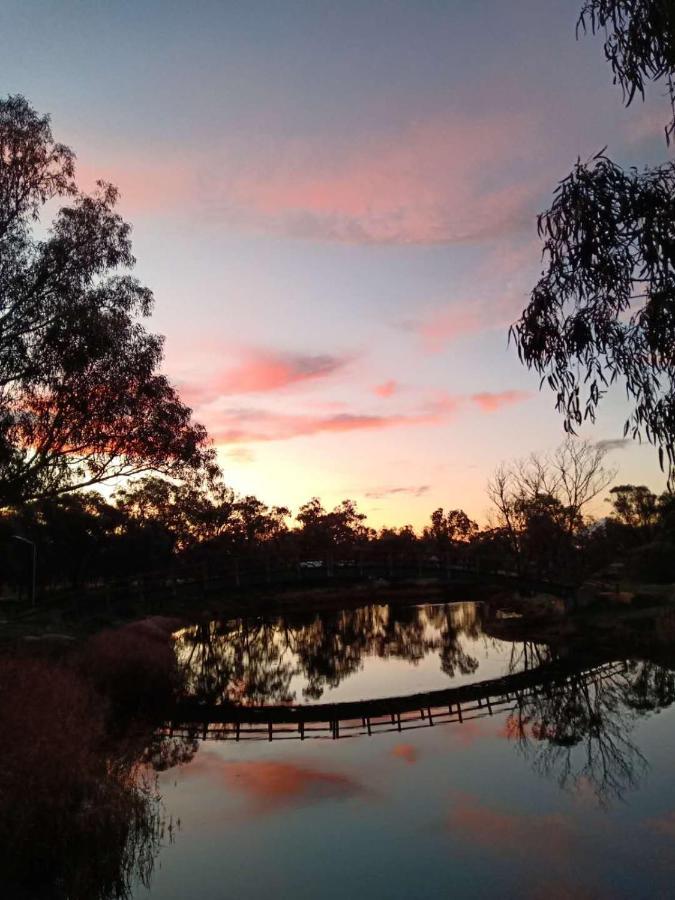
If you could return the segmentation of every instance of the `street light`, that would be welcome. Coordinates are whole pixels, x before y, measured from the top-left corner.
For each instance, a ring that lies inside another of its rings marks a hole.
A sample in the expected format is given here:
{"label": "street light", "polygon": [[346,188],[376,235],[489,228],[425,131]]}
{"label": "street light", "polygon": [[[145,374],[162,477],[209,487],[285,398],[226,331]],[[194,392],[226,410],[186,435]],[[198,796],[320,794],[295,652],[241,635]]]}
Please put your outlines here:
{"label": "street light", "polygon": [[12,538],[29,545],[32,547],[32,568],[31,591],[31,604],[34,608],[36,604],[36,585],[37,563],[37,544],[33,541],[19,535],[11,535]]}

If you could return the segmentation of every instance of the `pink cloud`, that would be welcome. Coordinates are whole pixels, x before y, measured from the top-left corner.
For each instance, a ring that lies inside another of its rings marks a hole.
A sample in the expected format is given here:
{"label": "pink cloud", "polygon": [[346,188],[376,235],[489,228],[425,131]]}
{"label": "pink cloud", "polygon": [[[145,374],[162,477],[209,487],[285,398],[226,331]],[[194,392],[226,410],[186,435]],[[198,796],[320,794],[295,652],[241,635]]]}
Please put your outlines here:
{"label": "pink cloud", "polygon": [[530,395],[513,390],[497,394],[483,393],[466,397],[439,392],[428,402],[415,411],[378,415],[358,412],[314,413],[289,413],[266,409],[244,407],[204,410],[203,421],[216,443],[229,444],[276,441],[327,433],[343,433],[359,431],[374,431],[400,427],[439,426],[448,423],[469,400],[484,412],[492,412],[504,405],[518,402]]}
{"label": "pink cloud", "polygon": [[374,394],[382,398],[388,398],[390,397],[399,390],[399,383],[392,379],[376,386],[373,390]]}
{"label": "pink cloud", "polygon": [[193,404],[208,403],[219,397],[236,394],[261,393],[275,392],[290,386],[326,378],[344,368],[349,362],[348,358],[329,355],[304,355],[252,349],[245,352],[241,361],[238,365],[209,377],[200,378],[198,384],[187,381],[180,386],[181,392],[187,401]]}
{"label": "pink cloud", "polygon": [[134,157],[121,156],[94,166],[79,161],[77,168],[77,181],[82,190],[93,191],[98,179],[113,183],[120,191],[120,204],[124,214],[164,214],[191,207],[195,193],[195,182],[193,169],[186,161],[180,160],[143,159],[141,155],[135,153]]}
{"label": "pink cloud", "polygon": [[249,464],[255,461],[255,455],[250,448],[243,446],[234,446],[227,452],[228,459],[236,463],[243,464]]}
{"label": "pink cloud", "polygon": [[671,840],[675,838],[675,812],[671,811],[659,817],[655,817],[648,819],[643,822],[643,826],[653,832],[661,836]]}
{"label": "pink cloud", "polygon": [[444,308],[432,311],[426,319],[418,325],[418,331],[428,349],[433,352],[440,350],[446,343],[456,340],[458,337],[478,333],[486,328],[486,317],[484,313],[470,309],[464,309],[461,305],[457,304],[448,308]]}
{"label": "pink cloud", "polygon": [[[403,327],[418,334],[428,352],[438,352],[460,338],[484,332],[502,330],[506,341],[507,328],[519,315],[527,303],[530,292],[536,281],[541,254],[540,242],[536,239],[500,241],[481,257],[480,264],[462,278],[456,287],[459,297],[450,303],[429,309],[417,320],[405,323]],[[476,284],[481,285],[480,295],[476,295]]]}
{"label": "pink cloud", "polygon": [[486,117],[453,116],[420,123],[397,136],[371,139],[360,146],[347,145],[330,149],[296,141],[278,149],[273,158],[240,171],[207,195],[214,217],[239,217],[242,223],[295,237],[364,243],[438,243],[472,241],[497,236],[522,226],[532,194],[531,181],[515,181],[511,174],[512,162],[537,154],[531,142],[532,124],[526,117],[498,116]]}
{"label": "pink cloud", "polygon": [[510,406],[519,403],[523,402],[531,397],[531,393],[526,391],[516,390],[508,390],[500,392],[485,392],[477,393],[471,396],[471,400],[482,412],[491,413],[499,410],[506,406]]}
{"label": "pink cloud", "polygon": [[206,424],[216,443],[237,443],[253,441],[257,442],[281,440],[324,433],[342,433],[365,430],[371,431],[397,427],[435,424],[439,419],[438,414],[431,412],[382,416],[353,413],[345,413],[322,416],[284,414],[264,410],[232,409],[216,413],[207,418]]}
{"label": "pink cloud", "polygon": [[[531,218],[533,197],[536,191],[531,173],[527,179],[514,173],[523,162],[534,163],[542,157],[532,118],[524,115],[469,116],[456,114],[438,116],[391,135],[360,139],[359,144],[347,135],[343,141],[328,144],[320,138],[277,139],[269,146],[251,148],[235,138],[185,158],[163,162],[153,159],[119,155],[94,173],[115,182],[122,192],[122,208],[136,213],[163,214],[172,211],[255,231],[305,239],[355,243],[422,244],[462,242],[492,239],[519,229]],[[93,172],[81,170],[83,184],[91,183]]]}
{"label": "pink cloud", "polygon": [[645,109],[639,106],[639,111],[630,116],[626,123],[626,134],[630,143],[637,143],[657,137],[662,139],[665,144],[665,129],[668,122],[667,108],[659,108]]}

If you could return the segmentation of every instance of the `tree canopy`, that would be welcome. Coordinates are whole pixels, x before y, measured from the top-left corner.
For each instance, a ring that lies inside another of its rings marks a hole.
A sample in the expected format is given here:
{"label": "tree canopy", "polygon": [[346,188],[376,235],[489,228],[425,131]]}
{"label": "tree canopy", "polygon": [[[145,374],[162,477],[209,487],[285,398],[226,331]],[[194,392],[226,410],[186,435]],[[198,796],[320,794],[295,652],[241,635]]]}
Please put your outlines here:
{"label": "tree canopy", "polygon": [[625,103],[629,105],[637,94],[644,98],[646,81],[666,80],[672,114],[666,129],[666,136],[669,140],[675,132],[675,6],[671,0],[586,0],[577,22],[577,33],[590,29],[593,34],[602,31],[605,35],[604,54],[612,69],[615,83],[620,85]]}
{"label": "tree canopy", "polygon": [[[130,274],[134,264],[129,226],[115,210],[119,194],[113,186],[99,181],[94,195],[83,194],[75,183],[74,151],[54,141],[48,116],[39,115],[21,95],[0,100],[0,506],[51,496],[111,479],[152,470],[175,476],[206,469],[214,463],[204,427],[193,423],[190,412],[160,369],[164,340],[146,331],[141,321],[151,313],[153,293]],[[48,228],[39,220],[47,203],[65,200]]]}
{"label": "tree canopy", "polygon": [[[623,383],[630,406],[623,433],[658,446],[662,469],[667,467],[671,484],[675,478],[675,162],[651,168],[623,170],[602,151],[585,163],[578,160],[571,174],[558,184],[551,207],[537,219],[545,267],[525,310],[510,331],[522,362],[541,376],[541,385],[547,384],[556,393],[556,407],[564,416],[565,429],[572,433],[586,419],[594,421],[598,405],[611,383]],[[629,104],[636,94],[644,95],[645,80],[667,78],[671,103],[675,103],[675,8],[670,0],[587,0],[578,21],[581,28],[606,31],[605,53]],[[675,108],[666,132],[669,137],[675,126]]]}

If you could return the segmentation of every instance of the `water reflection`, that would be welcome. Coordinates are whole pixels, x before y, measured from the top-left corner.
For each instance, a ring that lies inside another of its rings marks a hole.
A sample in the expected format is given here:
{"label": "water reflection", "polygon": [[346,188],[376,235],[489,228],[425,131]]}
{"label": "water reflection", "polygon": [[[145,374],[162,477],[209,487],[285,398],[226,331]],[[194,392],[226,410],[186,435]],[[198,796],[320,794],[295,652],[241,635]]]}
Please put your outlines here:
{"label": "water reflection", "polygon": [[552,691],[529,695],[516,705],[507,718],[505,730],[508,737],[515,740],[536,771],[555,780],[561,788],[589,792],[603,805],[624,797],[627,791],[637,788],[648,767],[646,758],[630,738],[639,719],[649,713],[658,712],[670,706],[675,699],[675,673],[647,661],[627,661],[621,671],[614,670],[605,675],[593,671],[572,678]]}
{"label": "water reflection", "polygon": [[[174,642],[184,679],[176,706],[203,712],[198,725],[155,731],[149,721],[111,730],[89,688],[74,676],[74,668],[27,659],[5,662],[0,676],[0,719],[6,739],[0,776],[0,834],[5,896],[59,900],[178,900],[191,895],[216,900],[229,876],[233,895],[258,899],[274,888],[280,896],[358,896],[369,871],[377,870],[379,897],[415,897],[422,876],[431,896],[445,896],[463,872],[467,881],[454,892],[461,896],[496,893],[495,885],[507,878],[507,896],[519,896],[523,872],[545,885],[579,870],[570,895],[579,896],[592,880],[578,860],[595,865],[633,852],[655,872],[675,829],[673,742],[675,673],[636,639],[635,660],[616,659],[608,649],[579,657],[566,646],[492,639],[497,624],[485,606],[468,604],[406,607],[370,606],[318,616],[262,618],[198,624],[179,631]],[[202,742],[203,722],[275,721],[289,728],[282,736],[304,737],[296,724],[318,722],[327,709],[340,726],[329,741],[270,740],[265,726],[258,742]],[[383,733],[371,739],[341,740],[347,734],[378,734],[375,719],[382,712]],[[383,864],[395,854],[403,863],[395,872]],[[634,874],[631,895],[644,896]],[[611,881],[607,896],[624,896]],[[175,820],[185,820],[174,843]],[[421,671],[424,693],[414,693]],[[415,884],[399,881],[407,870]]]}
{"label": "water reflection", "polygon": [[[325,615],[201,623],[177,634],[176,650],[185,674],[186,698],[203,708],[202,725],[187,728],[186,734],[220,737],[249,736],[272,740],[275,735],[306,738],[316,722],[315,732],[328,731],[331,737],[409,729],[446,722],[461,726],[469,719],[506,710],[502,734],[516,745],[536,773],[555,780],[562,789],[582,792],[607,805],[638,786],[648,767],[645,757],[631,738],[637,721],[646,714],[665,709],[675,701],[675,674],[649,661],[618,661],[602,656],[575,662],[562,649],[528,641],[505,642],[488,636],[494,615],[481,603],[400,607],[377,604]],[[414,666],[431,659],[436,670],[431,693],[414,693],[392,664],[401,659]],[[385,690],[367,667],[368,660],[387,661],[393,668]],[[346,681],[358,684],[349,693],[336,690]],[[338,705],[313,709],[314,702],[327,699]],[[259,707],[282,707],[301,702],[287,712]],[[413,746],[406,744],[408,760],[415,757]],[[209,730],[209,717],[222,724]],[[253,722],[247,733],[241,722]]]}
{"label": "water reflection", "polygon": [[[321,700],[338,701],[445,687],[452,681],[469,680],[474,676],[492,677],[542,664],[552,659],[548,647],[505,642],[489,637],[484,628],[491,614],[483,604],[466,602],[444,605],[401,606],[373,605],[328,614],[204,622],[184,629],[177,634],[176,653],[185,673],[187,695],[209,706],[228,702],[246,705],[309,703]],[[379,684],[377,663],[389,662],[384,680]],[[405,669],[393,667],[396,660],[409,664]],[[337,690],[346,681],[350,682],[347,689]],[[410,666],[418,670],[413,677]]]}

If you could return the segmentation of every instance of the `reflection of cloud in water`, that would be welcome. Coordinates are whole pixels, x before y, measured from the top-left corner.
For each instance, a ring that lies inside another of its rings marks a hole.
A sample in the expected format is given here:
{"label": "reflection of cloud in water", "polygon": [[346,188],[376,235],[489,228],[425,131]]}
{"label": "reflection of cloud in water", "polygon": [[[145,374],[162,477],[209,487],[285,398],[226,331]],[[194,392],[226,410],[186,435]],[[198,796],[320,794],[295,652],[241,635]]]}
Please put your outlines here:
{"label": "reflection of cloud in water", "polygon": [[404,761],[409,764],[416,763],[419,757],[419,752],[417,748],[411,744],[398,744],[391,750],[391,755]]}
{"label": "reflection of cloud in water", "polygon": [[250,811],[254,813],[269,813],[287,808],[307,806],[327,800],[340,800],[368,794],[367,788],[347,774],[322,770],[311,766],[268,760],[224,761],[215,753],[201,752],[185,771],[187,777],[205,778],[215,783],[222,783],[227,787],[245,796],[250,802]]}
{"label": "reflection of cloud in water", "polygon": [[495,737],[495,727],[494,722],[487,720],[469,720],[464,721],[462,724],[449,730],[448,733],[454,744],[459,745],[465,748],[472,747],[477,743]]}
{"label": "reflection of cloud in water", "polygon": [[542,882],[524,890],[523,896],[530,900],[614,900],[616,895],[595,887],[586,887],[576,882],[561,880],[556,878],[556,880]]}
{"label": "reflection of cloud in water", "polygon": [[477,797],[459,792],[453,795],[453,807],[446,821],[446,827],[459,838],[501,854],[535,854],[549,861],[562,861],[568,858],[574,849],[576,837],[568,818],[561,814],[523,814],[506,812],[484,805]]}
{"label": "reflection of cloud in water", "polygon": [[660,816],[648,819],[643,822],[643,827],[660,836],[670,839],[675,839],[675,811],[671,811]]}

